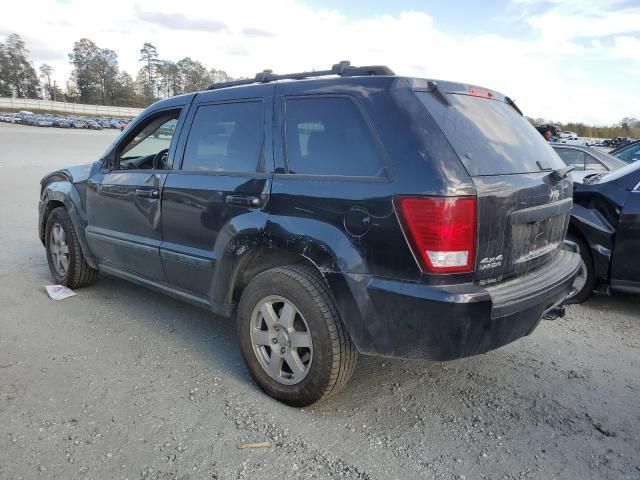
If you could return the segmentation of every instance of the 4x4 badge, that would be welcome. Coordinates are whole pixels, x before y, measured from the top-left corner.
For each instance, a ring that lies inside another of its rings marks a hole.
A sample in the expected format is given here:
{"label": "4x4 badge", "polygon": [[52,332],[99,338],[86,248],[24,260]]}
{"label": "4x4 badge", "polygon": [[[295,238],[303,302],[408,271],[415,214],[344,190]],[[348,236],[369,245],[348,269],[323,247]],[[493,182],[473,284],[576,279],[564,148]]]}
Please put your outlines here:
{"label": "4x4 badge", "polygon": [[558,201],[560,198],[560,191],[558,188],[554,188],[552,187],[549,194],[549,201],[552,202]]}

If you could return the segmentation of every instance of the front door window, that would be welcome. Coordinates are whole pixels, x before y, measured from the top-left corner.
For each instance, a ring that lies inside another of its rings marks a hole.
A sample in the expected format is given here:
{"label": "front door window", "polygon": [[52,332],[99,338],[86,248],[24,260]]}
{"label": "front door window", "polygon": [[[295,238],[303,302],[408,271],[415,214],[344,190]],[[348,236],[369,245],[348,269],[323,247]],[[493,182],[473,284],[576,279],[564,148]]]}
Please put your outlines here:
{"label": "front door window", "polygon": [[157,169],[161,170],[169,168],[167,161],[170,145],[178,122],[179,110],[163,112],[140,125],[135,136],[119,150],[117,170],[124,170]]}

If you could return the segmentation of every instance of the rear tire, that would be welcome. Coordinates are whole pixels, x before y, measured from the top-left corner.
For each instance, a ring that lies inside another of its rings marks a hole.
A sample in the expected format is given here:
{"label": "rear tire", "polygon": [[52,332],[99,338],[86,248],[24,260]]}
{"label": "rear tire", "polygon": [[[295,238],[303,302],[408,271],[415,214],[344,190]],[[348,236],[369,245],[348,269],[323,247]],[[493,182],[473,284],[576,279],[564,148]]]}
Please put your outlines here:
{"label": "rear tire", "polygon": [[593,262],[590,249],[587,243],[582,238],[569,234],[566,239],[577,244],[580,250],[581,262],[581,271],[578,277],[582,276],[583,284],[574,295],[568,298],[565,302],[565,304],[577,304],[582,303],[590,297],[595,287],[595,276],[593,266]]}
{"label": "rear tire", "polygon": [[85,260],[80,245],[78,237],[70,217],[65,208],[59,207],[52,210],[48,217],[45,229],[45,244],[49,268],[56,282],[72,289],[88,286],[95,282],[98,276],[98,271],[90,267]]}
{"label": "rear tire", "polygon": [[322,278],[311,268],[299,264],[267,270],[255,277],[244,290],[238,309],[237,324],[241,351],[247,368],[258,385],[269,395],[291,406],[304,407],[326,398],[338,392],[350,379],[356,364],[357,352],[340,318],[328,287]]}

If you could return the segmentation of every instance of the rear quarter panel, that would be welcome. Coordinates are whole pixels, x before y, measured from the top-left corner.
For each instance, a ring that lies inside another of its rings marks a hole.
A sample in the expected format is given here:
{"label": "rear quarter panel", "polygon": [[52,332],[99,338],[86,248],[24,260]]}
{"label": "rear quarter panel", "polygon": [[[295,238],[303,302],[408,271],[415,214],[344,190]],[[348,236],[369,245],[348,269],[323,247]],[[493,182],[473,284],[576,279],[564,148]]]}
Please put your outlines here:
{"label": "rear quarter panel", "polygon": [[[470,178],[438,127],[412,92],[406,79],[390,77],[358,77],[337,83],[323,80],[277,84],[274,119],[275,173],[271,194],[269,222],[265,234],[267,245],[292,250],[309,257],[322,271],[366,274],[415,281],[423,277],[403,235],[393,207],[393,196],[398,195],[472,195],[476,193]],[[284,139],[284,103],[287,97],[302,96],[335,95],[348,96],[359,106],[379,148],[380,159],[386,169],[380,177],[351,177],[287,174]]]}

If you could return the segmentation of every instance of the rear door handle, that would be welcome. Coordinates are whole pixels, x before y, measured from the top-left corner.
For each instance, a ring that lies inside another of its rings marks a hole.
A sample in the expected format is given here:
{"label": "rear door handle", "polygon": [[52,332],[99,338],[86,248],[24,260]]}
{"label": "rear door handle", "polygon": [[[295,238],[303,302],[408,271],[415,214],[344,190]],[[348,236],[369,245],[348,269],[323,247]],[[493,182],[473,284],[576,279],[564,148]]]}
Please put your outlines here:
{"label": "rear door handle", "polygon": [[137,197],[148,198],[156,199],[159,198],[159,190],[155,189],[135,189],[135,194]]}
{"label": "rear door handle", "polygon": [[226,205],[241,206],[253,208],[257,208],[261,206],[261,201],[260,197],[253,196],[231,195],[227,195],[226,200]]}

